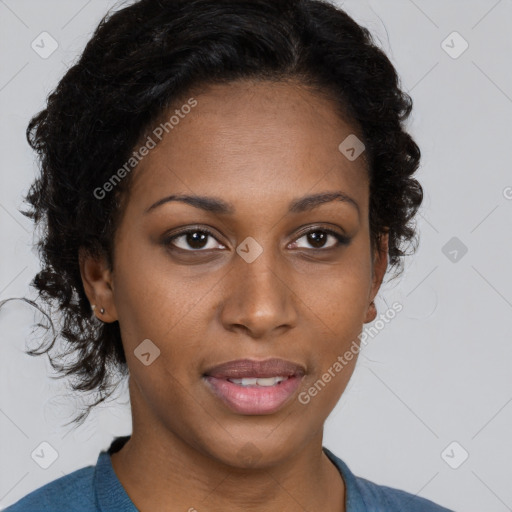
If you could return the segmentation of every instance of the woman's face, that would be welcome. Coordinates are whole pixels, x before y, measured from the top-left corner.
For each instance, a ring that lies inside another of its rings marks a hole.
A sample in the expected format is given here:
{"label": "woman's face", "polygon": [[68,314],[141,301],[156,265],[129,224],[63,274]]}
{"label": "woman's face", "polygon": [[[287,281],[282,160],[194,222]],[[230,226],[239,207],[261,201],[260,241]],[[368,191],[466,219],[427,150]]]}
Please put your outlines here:
{"label": "woman's face", "polygon": [[[342,120],[328,100],[290,83],[242,82],[216,86],[194,96],[196,106],[183,109],[160,141],[149,132],[157,143],[135,168],[129,199],[116,236],[113,272],[104,271],[96,282],[88,278],[88,266],[82,273],[91,302],[105,308],[104,321],[118,320],[130,373],[130,389],[135,435],[155,435],[163,446],[181,444],[231,466],[264,465],[284,459],[321,436],[323,423],[339,399],[353,371],[356,358],[339,360],[357,341],[364,323],[374,319],[376,311],[369,306],[376,294],[387,265],[386,248],[372,264],[368,213],[369,187],[364,155],[350,159],[337,147],[356,130]],[[213,367],[237,360],[263,361],[276,358],[293,363],[291,367],[254,368],[246,363],[215,371]],[[277,375],[288,378],[279,384],[271,380],[231,383],[228,378],[251,377]],[[201,196],[201,201],[162,200],[170,196]],[[333,194],[320,202],[313,198],[319,194]]]}

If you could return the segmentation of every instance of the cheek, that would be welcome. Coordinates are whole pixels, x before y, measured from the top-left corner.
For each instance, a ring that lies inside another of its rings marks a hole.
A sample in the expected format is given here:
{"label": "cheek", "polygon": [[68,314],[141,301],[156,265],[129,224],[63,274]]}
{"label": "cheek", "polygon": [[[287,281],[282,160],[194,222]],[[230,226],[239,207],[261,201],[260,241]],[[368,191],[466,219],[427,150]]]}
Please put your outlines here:
{"label": "cheek", "polygon": [[168,265],[164,269],[153,256],[153,264],[146,258],[139,259],[135,253],[129,258],[120,259],[117,268],[116,303],[122,340],[131,376],[143,397],[143,401],[157,416],[165,417],[171,410],[182,416],[198,414],[196,404],[188,402],[192,386],[198,386],[197,363],[204,342],[204,331],[200,330],[206,322],[200,320],[199,315],[204,315],[206,289],[200,283],[194,284],[192,279],[179,273],[179,268]]}
{"label": "cheek", "polygon": [[335,405],[353,373],[359,352],[360,338],[368,307],[368,298],[371,282],[371,268],[369,258],[364,258],[365,250],[355,250],[344,259],[343,263],[327,270],[325,275],[321,276],[317,274],[301,281],[303,285],[299,294],[306,306],[303,310],[307,316],[305,320],[312,326],[311,339],[315,340],[311,354],[313,373],[305,384],[308,389],[312,386],[311,397],[318,395],[318,406],[327,408]]}
{"label": "cheek", "polygon": [[297,297],[305,307],[304,311],[309,311],[327,337],[353,336],[354,332],[363,322],[368,305],[368,300],[371,281],[370,276],[371,269],[368,261],[355,255],[344,259],[338,264],[304,274],[296,282]]}
{"label": "cheek", "polygon": [[[116,307],[124,343],[133,344],[145,339],[164,340],[185,324],[191,323],[188,317],[193,318],[193,312],[201,297],[201,284],[186,276],[177,265],[171,265],[167,258],[154,248],[135,248],[135,243],[133,250],[129,248],[119,251],[121,256],[117,262],[114,278]],[[187,327],[193,327],[197,324],[193,323]],[[189,331],[189,335],[194,333]]]}

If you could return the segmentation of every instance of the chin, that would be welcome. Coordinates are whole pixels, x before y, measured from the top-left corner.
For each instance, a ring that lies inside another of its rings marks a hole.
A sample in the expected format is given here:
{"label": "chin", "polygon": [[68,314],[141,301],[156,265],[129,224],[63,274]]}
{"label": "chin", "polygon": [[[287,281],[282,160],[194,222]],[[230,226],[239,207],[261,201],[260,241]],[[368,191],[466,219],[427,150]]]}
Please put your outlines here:
{"label": "chin", "polygon": [[260,437],[252,435],[241,435],[226,439],[224,444],[220,439],[213,441],[206,449],[208,456],[231,468],[246,469],[267,469],[278,464],[289,457],[297,453],[301,443],[294,444],[290,442],[290,437],[277,436],[273,438],[267,433]]}

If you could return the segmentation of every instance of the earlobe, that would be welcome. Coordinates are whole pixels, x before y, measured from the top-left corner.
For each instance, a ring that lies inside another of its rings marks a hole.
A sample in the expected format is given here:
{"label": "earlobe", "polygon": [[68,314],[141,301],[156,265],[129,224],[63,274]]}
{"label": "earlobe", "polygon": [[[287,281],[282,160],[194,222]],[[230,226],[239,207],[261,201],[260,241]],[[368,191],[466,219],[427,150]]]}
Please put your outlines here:
{"label": "earlobe", "polygon": [[375,304],[376,303],[372,300],[368,307],[367,313],[365,318],[364,323],[369,323],[373,321],[376,317],[377,316],[377,312]]}
{"label": "earlobe", "polygon": [[94,314],[103,322],[112,322],[117,320],[117,313],[114,301],[114,291],[112,273],[108,266],[106,257],[100,257],[92,255],[82,248],[79,249],[79,264],[81,277],[85,292],[91,304],[91,308]]}

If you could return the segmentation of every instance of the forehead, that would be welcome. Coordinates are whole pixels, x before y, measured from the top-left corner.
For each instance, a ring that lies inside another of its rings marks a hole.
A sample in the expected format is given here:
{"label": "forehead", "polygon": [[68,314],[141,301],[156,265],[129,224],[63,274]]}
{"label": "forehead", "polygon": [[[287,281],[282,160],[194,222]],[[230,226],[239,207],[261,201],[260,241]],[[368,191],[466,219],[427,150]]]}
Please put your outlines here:
{"label": "forehead", "polygon": [[[224,196],[230,203],[237,203],[249,197],[256,201],[278,203],[303,194],[328,189],[339,189],[356,196],[364,203],[368,176],[364,153],[354,161],[348,160],[339,150],[339,144],[349,136],[361,136],[357,128],[341,117],[333,101],[296,83],[241,81],[223,85],[213,85],[184,97],[174,104],[145,135],[152,136],[157,144],[135,169],[130,193],[131,199],[144,208],[167,193],[176,193]],[[174,115],[173,127],[159,140],[152,134],[156,128]],[[191,97],[198,103],[192,109],[182,108]]]}

